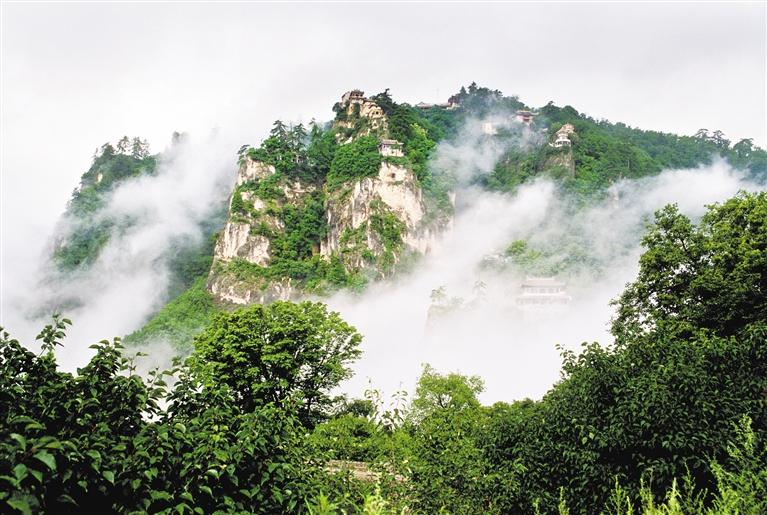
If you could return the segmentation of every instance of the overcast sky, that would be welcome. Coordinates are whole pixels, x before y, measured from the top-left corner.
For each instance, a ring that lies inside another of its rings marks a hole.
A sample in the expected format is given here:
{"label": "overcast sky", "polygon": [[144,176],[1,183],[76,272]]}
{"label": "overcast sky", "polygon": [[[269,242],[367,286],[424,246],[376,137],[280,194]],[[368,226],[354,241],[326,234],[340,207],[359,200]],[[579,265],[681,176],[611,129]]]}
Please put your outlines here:
{"label": "overcast sky", "polygon": [[749,137],[765,146],[765,3],[717,4],[401,4],[100,4],[2,4],[2,280],[7,288],[9,277],[28,271],[30,252],[41,247],[97,146],[125,135],[147,137],[154,151],[162,151],[174,130],[203,134],[216,126],[235,134],[243,142],[256,143],[276,117],[290,122],[331,118],[331,107],[344,91],[356,87],[373,94],[388,87],[397,101],[442,101],[470,81],[516,95],[529,105],[568,104],[593,116],[644,128],[691,134],[701,127],[721,130],[733,140]]}

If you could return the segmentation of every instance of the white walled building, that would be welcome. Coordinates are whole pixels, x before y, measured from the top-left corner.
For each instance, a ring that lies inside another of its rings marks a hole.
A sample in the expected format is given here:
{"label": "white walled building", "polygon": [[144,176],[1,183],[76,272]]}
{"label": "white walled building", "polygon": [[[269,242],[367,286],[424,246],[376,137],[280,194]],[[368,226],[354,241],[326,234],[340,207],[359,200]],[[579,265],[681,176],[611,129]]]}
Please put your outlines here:
{"label": "white walled building", "polygon": [[570,140],[569,136],[575,132],[575,127],[571,124],[567,123],[560,128],[556,133],[555,141],[551,145],[555,147],[559,148],[572,145],[572,141]]}
{"label": "white walled building", "polygon": [[529,309],[554,308],[567,306],[572,298],[566,293],[566,283],[557,280],[555,277],[528,277],[521,285],[521,294],[517,297],[516,302],[517,306],[523,309]]}
{"label": "white walled building", "polygon": [[390,139],[382,139],[379,144],[379,151],[382,156],[403,157],[404,155],[402,148],[402,143],[396,140]]}

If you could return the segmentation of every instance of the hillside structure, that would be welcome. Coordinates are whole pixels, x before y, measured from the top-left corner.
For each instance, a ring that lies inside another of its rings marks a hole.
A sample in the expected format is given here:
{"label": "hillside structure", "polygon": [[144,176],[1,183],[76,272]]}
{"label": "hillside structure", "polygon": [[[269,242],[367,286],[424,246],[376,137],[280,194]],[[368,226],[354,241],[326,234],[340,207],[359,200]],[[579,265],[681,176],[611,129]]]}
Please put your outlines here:
{"label": "hillside structure", "polygon": [[342,95],[341,103],[345,105],[348,103],[356,103],[361,104],[365,100],[363,91],[356,89],[347,92]]}
{"label": "hillside structure", "polygon": [[558,280],[554,277],[528,277],[521,285],[521,293],[516,299],[516,305],[523,309],[558,308],[564,307],[568,305],[571,299],[566,290],[566,284]]}
{"label": "hillside structure", "polygon": [[448,101],[444,103],[432,103],[420,102],[414,106],[420,109],[428,109],[437,108],[441,109],[450,110],[459,109],[460,105],[458,101],[457,95],[452,95],[454,96],[449,97]]}
{"label": "hillside structure", "polygon": [[404,156],[402,145],[399,141],[391,139],[382,139],[379,144],[379,151],[382,156],[400,157]]}
{"label": "hillside structure", "polygon": [[568,123],[564,125],[556,132],[554,141],[551,145],[556,148],[567,147],[571,146],[572,142],[569,136],[575,132],[575,127],[571,124]]}
{"label": "hillside structure", "polygon": [[532,112],[527,110],[518,110],[515,115],[515,120],[521,123],[527,124],[531,124],[535,115],[536,114]]}

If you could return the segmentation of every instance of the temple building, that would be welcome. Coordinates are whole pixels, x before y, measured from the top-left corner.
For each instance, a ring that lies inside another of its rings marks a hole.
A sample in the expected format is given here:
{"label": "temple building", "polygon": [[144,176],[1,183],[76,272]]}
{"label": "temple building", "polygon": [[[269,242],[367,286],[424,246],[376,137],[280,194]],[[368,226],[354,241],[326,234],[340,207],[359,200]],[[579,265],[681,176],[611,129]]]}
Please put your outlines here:
{"label": "temple building", "polygon": [[518,110],[515,115],[515,119],[519,122],[526,124],[531,124],[535,113],[525,110]]}
{"label": "temple building", "polygon": [[575,127],[571,124],[567,123],[560,128],[556,133],[555,140],[551,146],[559,148],[567,146],[568,148],[572,143],[569,136],[575,132]]}
{"label": "temple building", "polygon": [[555,308],[567,306],[572,298],[565,291],[566,284],[558,280],[554,277],[528,277],[521,285],[522,292],[516,299],[517,306],[523,309]]}
{"label": "temple building", "polygon": [[438,108],[448,110],[452,110],[457,109],[461,106],[458,101],[457,95],[452,95],[454,96],[449,97],[448,101],[444,103],[432,103],[420,102],[414,106],[420,109],[427,109]]}
{"label": "temple building", "polygon": [[571,142],[569,138],[566,134],[558,133],[557,132],[556,138],[553,144],[553,146],[558,148],[567,146],[571,146]]}
{"label": "temple building", "polygon": [[382,139],[379,144],[379,151],[382,156],[403,157],[404,155],[402,148],[402,143],[396,140],[390,139]]}
{"label": "temple building", "polygon": [[346,105],[348,103],[356,103],[361,104],[365,100],[363,91],[356,89],[343,93],[341,101],[342,105]]}

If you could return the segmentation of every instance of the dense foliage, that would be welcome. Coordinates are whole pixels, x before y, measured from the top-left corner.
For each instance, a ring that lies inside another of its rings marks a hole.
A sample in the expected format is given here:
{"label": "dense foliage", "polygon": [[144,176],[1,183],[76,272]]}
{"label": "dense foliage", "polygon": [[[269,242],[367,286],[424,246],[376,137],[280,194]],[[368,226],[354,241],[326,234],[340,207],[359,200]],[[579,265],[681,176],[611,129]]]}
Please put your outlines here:
{"label": "dense foliage", "polygon": [[162,342],[174,345],[181,351],[189,350],[192,338],[208,325],[214,315],[220,311],[213,298],[206,288],[206,276],[201,276],[185,291],[165,304],[143,327],[125,337],[124,343],[131,346],[155,344]]}
{"label": "dense foliage", "polygon": [[[42,352],[37,356],[3,333],[0,342],[0,500],[3,512],[172,512],[252,512],[269,513],[298,511],[319,485],[311,479],[321,473],[309,452],[298,414],[307,412],[282,395],[278,406],[262,397],[260,403],[244,403],[240,383],[208,373],[231,356],[225,349],[262,345],[262,335],[282,329],[281,335],[260,348],[264,355],[259,361],[247,360],[228,370],[244,377],[270,376],[273,391],[291,392],[285,381],[319,399],[349,372],[344,366],[354,354],[360,336],[321,305],[307,303],[246,310],[217,321],[227,333],[223,353],[208,361],[214,343],[202,336],[199,351],[185,366],[175,369],[175,385],[169,390],[159,373],[151,375],[148,383],[134,373],[133,362],[121,356],[121,344],[104,341],[94,346],[97,355],[75,375],[58,371],[53,351],[61,342],[68,319],[57,319],[41,333]],[[231,322],[242,316],[252,321],[267,313],[273,315],[259,323],[260,334],[232,332]],[[293,351],[316,349],[305,356],[310,372],[289,362]],[[344,339],[335,362],[331,342]],[[252,399],[268,391],[262,388]]]}
{"label": "dense foliage", "polygon": [[[486,187],[499,190],[512,190],[521,184],[543,174],[553,176],[566,190],[586,198],[600,194],[613,183],[623,178],[636,178],[656,174],[664,169],[679,168],[691,168],[710,163],[717,155],[728,160],[732,165],[745,170],[756,178],[763,180],[767,171],[767,152],[753,145],[752,140],[744,139],[732,146],[720,131],[709,132],[704,128],[691,137],[633,128],[621,123],[614,123],[604,120],[598,121],[567,106],[561,108],[550,103],[539,110],[535,125],[545,127],[549,141],[564,124],[571,124],[576,131],[570,137],[573,145],[564,149],[554,148],[546,144],[530,149],[513,148],[501,159],[492,172],[479,180]],[[562,156],[572,155],[574,171],[563,170],[558,166]]]}
{"label": "dense foliage", "polygon": [[[175,385],[169,389],[157,373],[145,380],[135,374],[133,362],[122,357],[119,343],[100,342],[91,361],[75,375],[59,371],[52,350],[61,343],[67,320],[57,319],[41,333],[42,353],[35,355],[5,333],[0,340],[0,503],[3,511],[107,512],[116,511],[236,512],[387,513],[407,509],[417,513],[652,513],[762,514],[767,508],[767,323],[764,310],[765,244],[767,233],[767,194],[742,194],[710,209],[697,227],[671,207],[659,211],[645,238],[639,274],[618,300],[612,349],[586,343],[580,354],[565,351],[562,380],[541,400],[482,406],[477,397],[483,387],[481,379],[424,369],[411,403],[401,398],[386,412],[372,390],[368,400],[331,402],[330,390],[349,374],[348,364],[359,355],[357,332],[320,304],[277,303],[217,316],[196,340],[196,353],[175,371]],[[344,469],[345,463],[365,470],[359,478]]]}
{"label": "dense foliage", "polygon": [[331,401],[326,392],[351,375],[347,366],[359,356],[360,335],[335,313],[328,313],[324,305],[306,302],[299,304],[276,302],[267,306],[255,305],[247,309],[218,315],[209,327],[195,338],[196,354],[193,358],[204,372],[205,377],[228,386],[238,404],[247,412],[264,405],[284,406],[288,403],[295,403],[300,418],[308,425],[321,418]]}
{"label": "dense foliage", "polygon": [[347,144],[340,147],[333,158],[327,180],[330,187],[335,187],[347,181],[377,176],[382,159],[378,149],[378,139],[373,136],[362,136]]}

